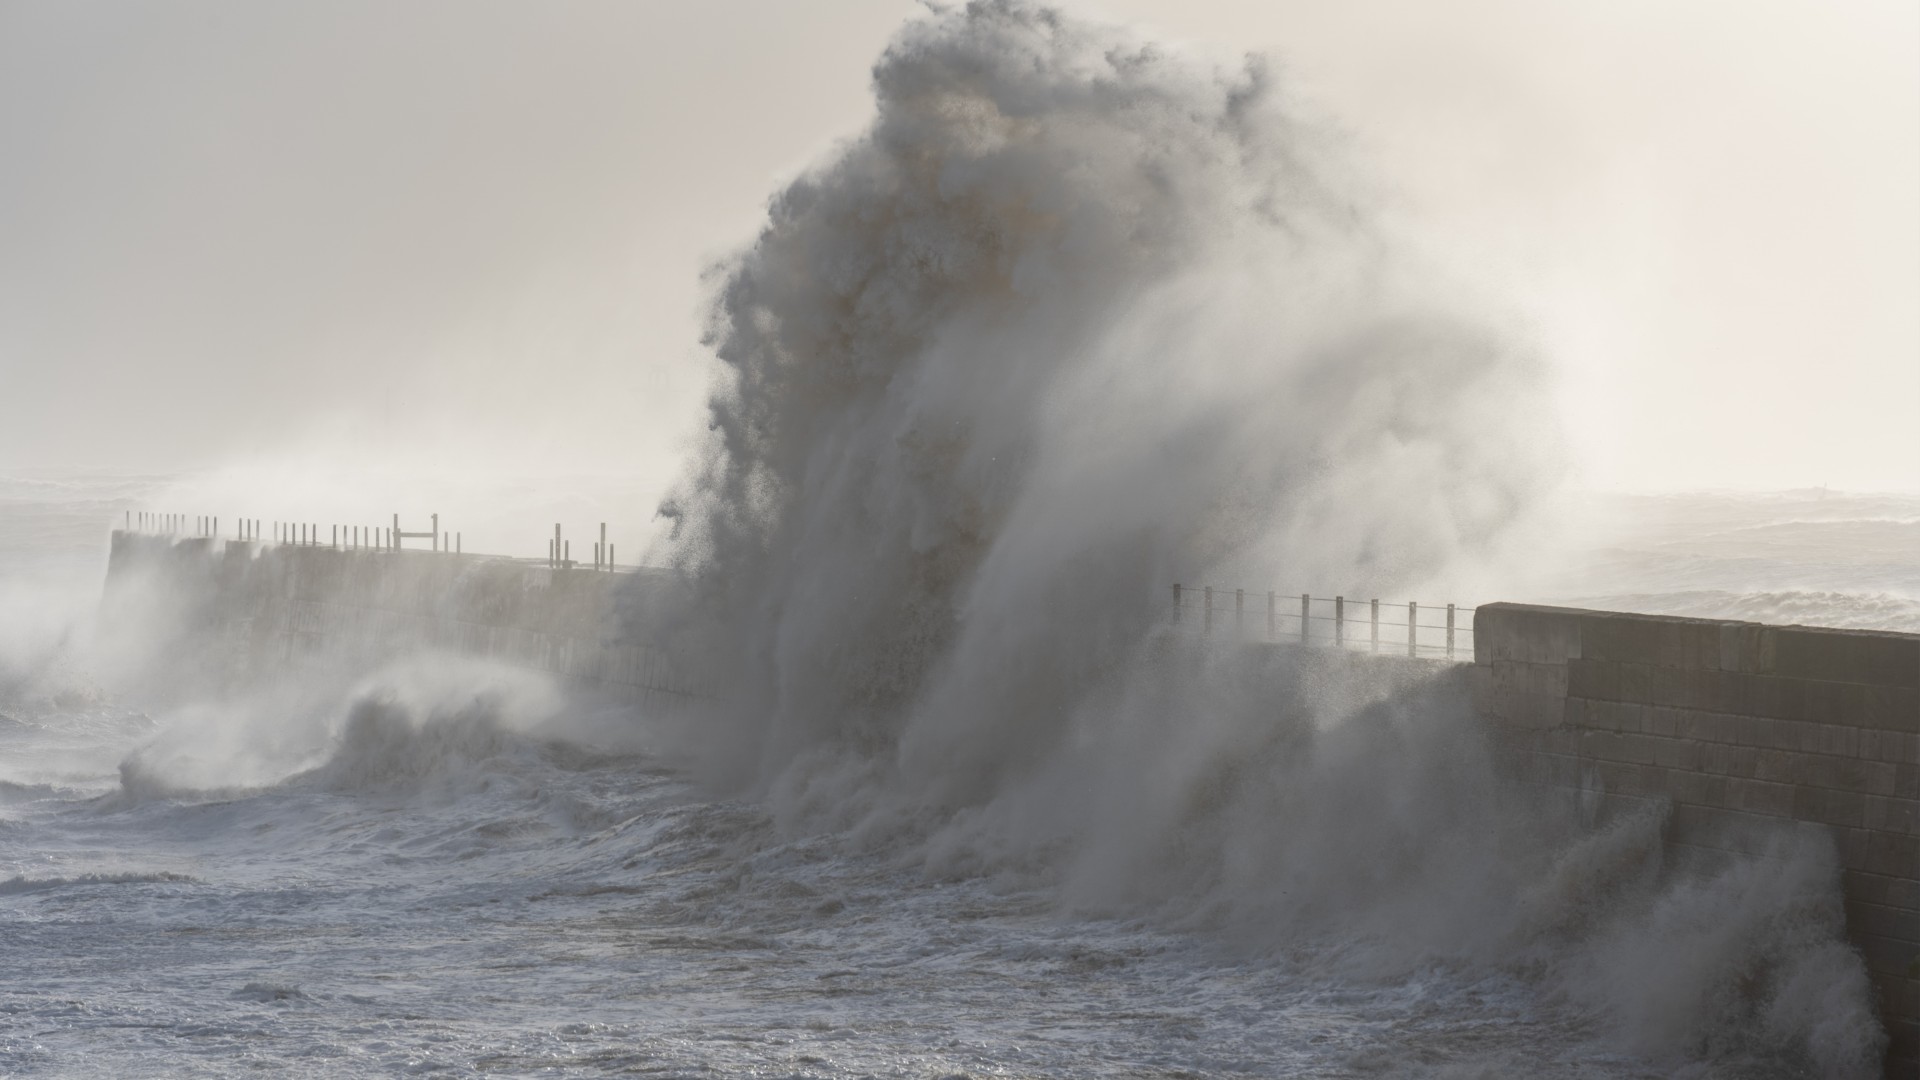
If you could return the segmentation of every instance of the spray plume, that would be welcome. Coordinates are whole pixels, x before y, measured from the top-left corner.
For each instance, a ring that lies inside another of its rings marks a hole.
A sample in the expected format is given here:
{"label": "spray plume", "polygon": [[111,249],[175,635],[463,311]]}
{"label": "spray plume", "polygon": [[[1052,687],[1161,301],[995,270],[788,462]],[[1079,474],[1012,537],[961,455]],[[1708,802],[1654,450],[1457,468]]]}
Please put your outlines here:
{"label": "spray plume", "polygon": [[1065,714],[1142,640],[1170,583],[1247,566],[1323,587],[1410,588],[1462,554],[1483,553],[1553,474],[1537,432],[1508,418],[1531,412],[1539,369],[1483,328],[1440,311],[1392,257],[1331,152],[1331,135],[1290,115],[1265,62],[1230,68],[1021,2],[979,2],[910,23],[876,65],[873,125],[773,199],[768,225],[719,283],[708,340],[724,365],[707,456],[662,511],[675,521],[679,558],[696,572],[731,663],[736,719],[758,759],[735,761],[744,774],[769,779],[811,749],[830,744],[887,747],[910,784],[938,803],[970,803],[1060,740]]}

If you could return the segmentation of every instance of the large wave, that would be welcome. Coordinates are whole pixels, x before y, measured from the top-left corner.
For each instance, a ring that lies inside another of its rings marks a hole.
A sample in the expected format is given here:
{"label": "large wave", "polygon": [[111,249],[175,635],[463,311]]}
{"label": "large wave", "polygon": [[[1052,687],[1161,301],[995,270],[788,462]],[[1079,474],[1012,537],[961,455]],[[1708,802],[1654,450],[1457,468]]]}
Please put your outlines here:
{"label": "large wave", "polygon": [[937,803],[967,804],[1060,742],[1068,715],[1102,674],[1127,659],[1160,613],[1167,584],[1257,565],[1324,587],[1409,588],[1465,556],[1485,556],[1556,474],[1538,363],[1483,324],[1451,312],[1442,288],[1399,265],[1333,150],[1334,135],[1289,113],[1273,69],[1254,58],[1232,67],[1024,3],[981,2],[911,22],[874,68],[877,115],[868,129],[773,198],[767,227],[719,281],[709,339],[726,373],[710,404],[712,439],[690,479],[667,504],[681,561],[698,576],[731,669],[742,771],[766,781],[826,743],[885,748],[905,781]]}
{"label": "large wave", "polygon": [[[760,237],[718,274],[708,340],[724,368],[710,403],[711,441],[663,512],[674,520],[677,558],[700,588],[694,625],[730,692],[700,736],[715,774],[766,794],[783,829],[832,830],[952,874],[1039,874],[1088,910],[1157,912],[1283,948],[1308,942],[1359,973],[1460,961],[1527,965],[1571,1007],[1591,1009],[1663,1053],[1739,1044],[1810,1055],[1829,1073],[1868,1070],[1878,1044],[1862,968],[1842,945],[1831,852],[1794,850],[1785,889],[1746,901],[1743,926],[1771,927],[1688,953],[1682,928],[1750,877],[1658,866],[1658,824],[1567,847],[1572,825],[1498,799],[1487,750],[1455,684],[1255,650],[1199,647],[1164,630],[1166,587],[1251,574],[1376,595],[1414,588],[1463,563],[1499,559],[1560,470],[1541,364],[1404,257],[1375,224],[1329,129],[1303,120],[1263,61],[1228,65],[1025,3],[983,0],[910,23],[875,66],[873,124],[774,197]],[[1634,978],[1680,988],[1656,1014],[1635,1005]]]}

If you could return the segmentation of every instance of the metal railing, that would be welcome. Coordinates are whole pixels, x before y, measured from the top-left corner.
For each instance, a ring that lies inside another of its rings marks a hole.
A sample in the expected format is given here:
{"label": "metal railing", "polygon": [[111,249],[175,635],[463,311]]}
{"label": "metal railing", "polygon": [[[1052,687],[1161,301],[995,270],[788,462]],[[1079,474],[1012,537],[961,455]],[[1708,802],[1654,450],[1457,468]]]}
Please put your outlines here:
{"label": "metal railing", "polygon": [[[438,513],[430,514],[430,528],[410,532],[401,527],[400,515],[395,513],[390,526],[329,524],[323,533],[320,523],[267,520],[247,518],[229,519],[232,540],[262,544],[321,547],[343,550],[401,551],[406,540],[426,540],[431,553],[464,555],[462,533],[442,530]],[[127,532],[191,538],[222,539],[220,517],[130,510],[125,512],[124,527]],[[571,543],[556,522],[544,559],[503,556],[489,556],[539,564],[555,569],[588,568],[571,560]],[[599,540],[592,545],[591,570],[613,572],[636,572],[652,569],[644,566],[620,566],[615,562],[616,547],[608,540],[605,522],[599,524]]]}
{"label": "metal railing", "polygon": [[1320,645],[1416,658],[1426,657],[1454,661],[1471,657],[1474,607],[1453,604],[1423,605],[1416,601],[1385,603],[1388,619],[1382,620],[1383,602],[1376,598],[1362,601],[1269,591],[1264,592],[1264,611],[1260,611],[1262,596],[1242,588],[1218,589],[1211,585],[1194,589],[1175,583],[1172,588],[1172,623],[1205,633],[1224,632],[1241,636],[1258,635],[1269,641]]}

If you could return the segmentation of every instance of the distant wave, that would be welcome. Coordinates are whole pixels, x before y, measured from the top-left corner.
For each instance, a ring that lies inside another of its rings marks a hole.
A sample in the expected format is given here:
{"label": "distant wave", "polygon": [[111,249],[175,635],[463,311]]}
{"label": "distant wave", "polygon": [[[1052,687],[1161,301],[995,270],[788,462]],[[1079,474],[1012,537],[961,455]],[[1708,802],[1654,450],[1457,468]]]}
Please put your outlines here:
{"label": "distant wave", "polygon": [[141,873],[84,874],[70,877],[31,878],[16,876],[0,882],[0,895],[15,895],[48,891],[64,888],[132,884],[182,883],[187,884],[198,883],[198,879],[187,875],[169,872]]}

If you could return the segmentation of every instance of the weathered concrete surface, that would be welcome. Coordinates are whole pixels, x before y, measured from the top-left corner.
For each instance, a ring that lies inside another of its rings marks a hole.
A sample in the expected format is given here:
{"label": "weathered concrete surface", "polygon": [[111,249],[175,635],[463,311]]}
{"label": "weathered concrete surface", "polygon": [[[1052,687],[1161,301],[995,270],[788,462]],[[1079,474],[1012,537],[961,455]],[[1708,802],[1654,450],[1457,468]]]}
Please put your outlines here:
{"label": "weathered concrete surface", "polygon": [[1920,635],[1784,626],[1493,603],[1476,611],[1477,696],[1482,714],[1500,725],[1505,765],[1519,781],[1582,793],[1590,803],[1655,798],[1672,800],[1670,844],[1695,847],[1733,847],[1783,822],[1807,823],[1830,831],[1841,855],[1849,934],[1873,975],[1892,1042],[1887,1075],[1920,1078]]}
{"label": "weathered concrete surface", "polygon": [[113,537],[105,601],[110,614],[150,624],[160,664],[193,667],[194,681],[244,682],[308,658],[351,664],[374,664],[407,651],[442,648],[551,674],[564,683],[662,714],[684,710],[703,690],[689,665],[673,654],[637,614],[680,586],[671,575],[613,574],[580,569],[558,569],[481,556],[416,551],[346,550],[313,546],[269,546],[243,541],[185,540],[116,532]]}

